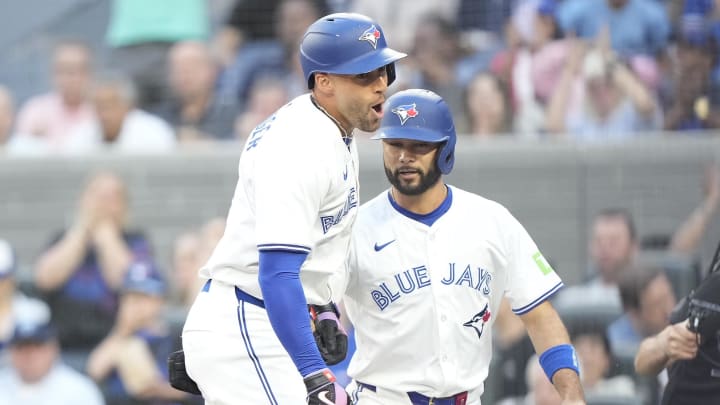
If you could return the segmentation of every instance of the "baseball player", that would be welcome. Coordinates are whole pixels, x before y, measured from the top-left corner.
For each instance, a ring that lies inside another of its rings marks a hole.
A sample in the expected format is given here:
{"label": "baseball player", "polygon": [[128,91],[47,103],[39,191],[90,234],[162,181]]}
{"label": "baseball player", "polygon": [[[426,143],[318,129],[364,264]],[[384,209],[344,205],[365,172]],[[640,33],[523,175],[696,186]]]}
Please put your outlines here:
{"label": "baseball player", "polygon": [[545,372],[567,404],[584,404],[575,353],[562,322],[547,299],[562,287],[563,283],[544,258],[522,225],[501,204],[444,183],[441,177],[453,169],[456,135],[450,111],[442,99],[431,91],[414,89],[399,92],[387,100],[380,130],[374,138],[382,140],[385,171],[391,187],[361,207],[353,232],[349,260],[349,273],[345,303],[348,316],[355,326],[357,348],[347,371],[353,379],[347,390],[357,405],[389,404],[479,405],[492,351],[491,329],[502,297],[506,293],[514,311],[524,321]]}
{"label": "baseball player", "polygon": [[375,131],[380,126],[387,87],[395,78],[395,62],[406,55],[389,48],[380,26],[367,17],[356,14],[332,14],[318,20],[309,27],[300,44],[301,63],[310,93],[297,97],[265,120],[249,134],[239,161],[239,177],[223,236],[200,274],[207,282],[191,308],[182,335],[187,373],[197,385],[207,404],[293,405],[302,404],[346,404],[349,398],[327,367],[311,328],[308,304],[322,329],[317,335],[329,360],[338,361],[345,356],[345,337],[331,302],[341,294],[342,282],[331,282],[332,274],[344,274],[351,232],[358,206],[358,161],[352,130]]}

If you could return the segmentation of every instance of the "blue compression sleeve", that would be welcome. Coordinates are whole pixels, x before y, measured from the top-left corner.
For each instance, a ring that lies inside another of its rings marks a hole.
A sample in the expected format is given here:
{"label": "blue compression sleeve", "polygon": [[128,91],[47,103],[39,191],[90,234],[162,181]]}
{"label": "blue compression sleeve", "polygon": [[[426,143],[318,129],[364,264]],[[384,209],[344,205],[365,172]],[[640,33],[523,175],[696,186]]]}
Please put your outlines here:
{"label": "blue compression sleeve", "polygon": [[311,373],[327,367],[322,358],[317,346],[311,330],[307,303],[299,276],[301,266],[307,257],[306,253],[273,250],[259,252],[259,282],[269,319],[275,333],[290,356],[299,372],[303,377]]}

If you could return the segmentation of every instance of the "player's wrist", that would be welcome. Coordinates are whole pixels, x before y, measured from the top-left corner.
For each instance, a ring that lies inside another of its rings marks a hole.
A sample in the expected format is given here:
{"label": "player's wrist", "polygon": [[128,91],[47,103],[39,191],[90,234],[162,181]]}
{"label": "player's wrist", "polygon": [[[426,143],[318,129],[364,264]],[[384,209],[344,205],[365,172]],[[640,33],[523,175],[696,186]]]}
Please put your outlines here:
{"label": "player's wrist", "polygon": [[548,349],[540,355],[539,360],[541,366],[550,381],[553,382],[553,376],[560,370],[565,369],[569,369],[575,372],[579,377],[580,371],[576,353],[574,347],[569,344],[559,344]]}

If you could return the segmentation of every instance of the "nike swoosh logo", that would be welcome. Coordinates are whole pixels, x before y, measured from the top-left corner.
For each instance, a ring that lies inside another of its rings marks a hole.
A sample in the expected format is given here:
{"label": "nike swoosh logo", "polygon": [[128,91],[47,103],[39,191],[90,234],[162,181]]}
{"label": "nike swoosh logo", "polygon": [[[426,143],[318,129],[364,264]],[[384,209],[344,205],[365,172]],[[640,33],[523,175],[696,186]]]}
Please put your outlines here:
{"label": "nike swoosh logo", "polygon": [[374,248],[376,252],[377,252],[381,250],[395,241],[395,239],[394,239],[390,241],[381,245],[379,245],[376,243],[375,242]]}
{"label": "nike swoosh logo", "polygon": [[329,393],[329,391],[323,391],[318,394],[318,396],[319,400],[324,404],[331,405],[335,405],[335,403],[328,399],[327,396]]}

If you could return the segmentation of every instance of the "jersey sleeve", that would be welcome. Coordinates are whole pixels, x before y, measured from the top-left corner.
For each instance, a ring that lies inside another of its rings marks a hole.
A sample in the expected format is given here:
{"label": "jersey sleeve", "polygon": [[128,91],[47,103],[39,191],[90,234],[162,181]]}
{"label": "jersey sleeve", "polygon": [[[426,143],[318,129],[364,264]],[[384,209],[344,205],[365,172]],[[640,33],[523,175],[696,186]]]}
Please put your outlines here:
{"label": "jersey sleeve", "polygon": [[521,315],[528,312],[549,298],[563,286],[561,279],[548,263],[526,230],[507,210],[503,208],[504,213],[502,226],[506,235],[506,246],[508,258],[508,275],[507,294],[514,314]]}
{"label": "jersey sleeve", "polygon": [[283,250],[308,253],[312,250],[312,234],[323,197],[329,187],[330,180],[320,155],[299,142],[284,144],[273,139],[267,139],[269,145],[264,145],[255,163],[254,205],[256,212],[256,227],[257,245],[259,250]]}

